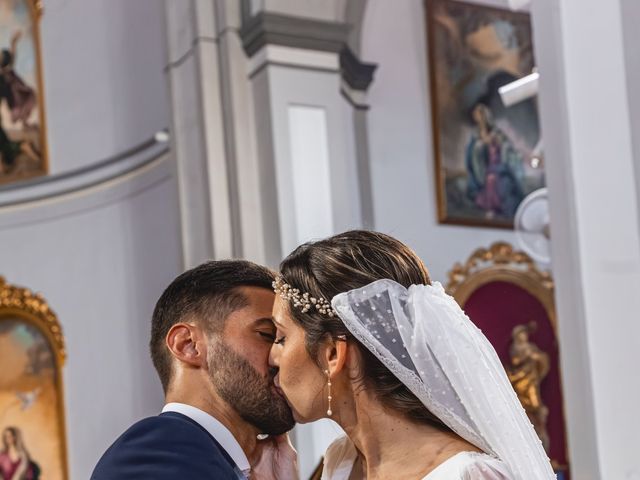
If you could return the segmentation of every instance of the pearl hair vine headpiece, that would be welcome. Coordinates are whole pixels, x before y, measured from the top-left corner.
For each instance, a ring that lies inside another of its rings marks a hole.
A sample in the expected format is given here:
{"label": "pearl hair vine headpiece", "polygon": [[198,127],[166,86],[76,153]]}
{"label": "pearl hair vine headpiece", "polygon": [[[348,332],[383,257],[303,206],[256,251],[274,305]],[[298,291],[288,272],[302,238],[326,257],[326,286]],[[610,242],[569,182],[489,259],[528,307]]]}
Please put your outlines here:
{"label": "pearl hair vine headpiece", "polygon": [[328,315],[330,317],[334,317],[335,313],[331,306],[330,302],[323,298],[312,297],[308,292],[301,293],[299,289],[293,288],[282,279],[282,277],[279,277],[272,283],[275,293],[280,295],[284,299],[291,302],[294,307],[301,309],[302,313],[308,313],[313,307],[320,314]]}

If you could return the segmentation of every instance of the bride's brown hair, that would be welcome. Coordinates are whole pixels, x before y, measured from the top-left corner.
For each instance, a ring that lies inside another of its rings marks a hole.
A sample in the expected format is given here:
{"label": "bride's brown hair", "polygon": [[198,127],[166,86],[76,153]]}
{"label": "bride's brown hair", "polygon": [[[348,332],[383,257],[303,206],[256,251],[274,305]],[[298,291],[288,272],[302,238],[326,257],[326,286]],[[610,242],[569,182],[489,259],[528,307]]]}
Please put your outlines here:
{"label": "bride's brown hair", "polygon": [[[426,267],[414,251],[393,237],[373,231],[353,230],[318,241],[304,244],[295,249],[280,265],[280,275],[283,281],[301,292],[330,301],[337,294],[362,287],[380,279],[391,279],[408,288],[412,284],[430,285],[431,281]],[[325,339],[346,335],[358,348],[361,354],[361,377],[366,388],[370,388],[385,407],[404,414],[408,418],[445,429],[449,429],[439,419],[432,414],[412,392],[367,349],[351,335],[338,316],[331,317],[312,309],[305,313],[289,304],[289,310],[292,317],[305,331],[306,348],[311,357],[317,361],[318,348]]]}

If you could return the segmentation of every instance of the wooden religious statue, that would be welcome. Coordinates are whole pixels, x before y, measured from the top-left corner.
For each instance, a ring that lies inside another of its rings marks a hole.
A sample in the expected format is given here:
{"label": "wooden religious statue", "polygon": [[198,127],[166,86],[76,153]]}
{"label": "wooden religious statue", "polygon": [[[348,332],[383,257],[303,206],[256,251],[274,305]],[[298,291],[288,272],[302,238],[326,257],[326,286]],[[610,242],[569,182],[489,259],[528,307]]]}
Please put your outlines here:
{"label": "wooden religious statue", "polygon": [[528,325],[517,325],[512,332],[512,340],[509,351],[511,364],[507,366],[507,372],[510,380],[537,433],[541,440],[546,451],[549,452],[550,440],[547,430],[547,419],[549,411],[541,396],[540,385],[549,372],[550,361],[549,355],[538,348],[529,338],[529,334],[535,327],[535,322]]}

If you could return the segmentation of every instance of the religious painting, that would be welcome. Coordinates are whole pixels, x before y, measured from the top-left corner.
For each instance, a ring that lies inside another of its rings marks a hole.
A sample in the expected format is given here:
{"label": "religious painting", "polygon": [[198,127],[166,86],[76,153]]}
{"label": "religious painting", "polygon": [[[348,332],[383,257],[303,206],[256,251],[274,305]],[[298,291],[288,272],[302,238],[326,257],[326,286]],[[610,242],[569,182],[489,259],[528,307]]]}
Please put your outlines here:
{"label": "religious painting", "polygon": [[499,94],[499,88],[532,73],[535,67],[530,16],[525,13],[499,9],[451,0],[427,0],[427,23],[433,135],[438,202],[439,221],[443,223],[505,228],[512,228],[515,212],[526,195],[544,186],[545,181],[537,103],[533,97],[506,108]]}
{"label": "religious painting", "polygon": [[8,286],[0,278],[0,479],[12,479],[17,478],[31,480],[41,479],[54,480],[64,480],[68,478],[67,472],[61,363],[65,359],[60,328],[54,315],[41,298],[24,289]]}
{"label": "religious painting", "polygon": [[39,23],[42,11],[41,0],[0,0],[0,185],[22,180],[32,177],[46,174],[48,169],[44,109],[39,28]]}

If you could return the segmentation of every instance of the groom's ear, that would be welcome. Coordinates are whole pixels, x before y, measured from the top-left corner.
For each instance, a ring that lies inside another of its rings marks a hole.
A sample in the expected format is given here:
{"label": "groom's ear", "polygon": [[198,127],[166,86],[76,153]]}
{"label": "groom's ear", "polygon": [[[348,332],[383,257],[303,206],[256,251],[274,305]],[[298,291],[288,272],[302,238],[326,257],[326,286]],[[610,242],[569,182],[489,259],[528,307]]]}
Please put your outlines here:
{"label": "groom's ear", "polygon": [[346,365],[348,349],[348,345],[346,340],[338,339],[332,339],[328,344],[325,351],[325,361],[332,375],[341,371]]}
{"label": "groom's ear", "polygon": [[166,344],[172,356],[182,362],[194,367],[199,367],[203,366],[206,359],[206,350],[203,332],[197,325],[188,323],[177,323],[171,327],[166,337]]}

